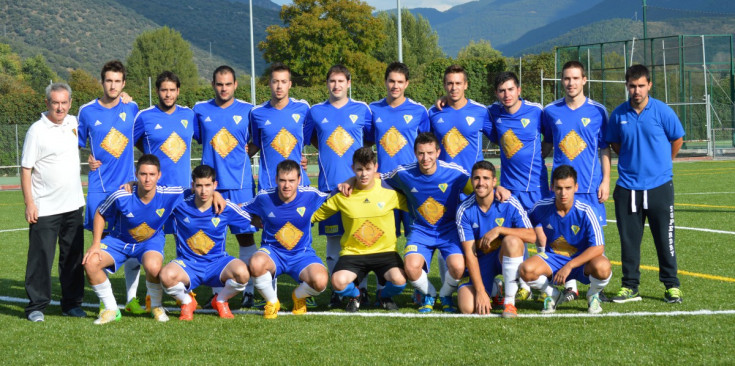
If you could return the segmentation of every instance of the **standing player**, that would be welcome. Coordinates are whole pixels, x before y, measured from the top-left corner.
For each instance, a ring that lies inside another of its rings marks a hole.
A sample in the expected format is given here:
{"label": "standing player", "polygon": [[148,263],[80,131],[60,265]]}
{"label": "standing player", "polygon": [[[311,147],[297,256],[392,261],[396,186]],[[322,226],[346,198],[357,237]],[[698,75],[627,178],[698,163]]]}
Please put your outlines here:
{"label": "standing player", "polygon": [[516,318],[515,296],[518,289],[518,267],[523,261],[525,242],[536,242],[536,235],[522,205],[513,197],[503,203],[494,198],[494,188],[497,182],[495,168],[489,161],[481,161],[474,164],[472,171],[472,181],[474,193],[459,206],[456,220],[457,228],[462,245],[469,274],[469,282],[461,285],[458,290],[458,304],[461,313],[489,314],[491,307],[490,294],[496,275],[503,274],[505,292],[503,318]]}
{"label": "standing player", "polygon": [[564,284],[570,278],[590,285],[587,295],[589,313],[596,314],[602,311],[599,294],[609,282],[612,275],[610,262],[604,255],[604,236],[595,211],[590,205],[575,198],[575,193],[578,188],[576,171],[570,165],[561,165],[554,170],[552,176],[553,188],[555,197],[541,200],[529,211],[528,216],[532,224],[543,229],[545,235],[539,239],[547,241],[539,244],[546,247],[546,251],[532,257],[522,263],[519,270],[520,276],[534,288],[546,294],[542,313],[554,313],[558,304],[564,301],[562,294],[550,281],[558,285]]}
{"label": "standing player", "polygon": [[[240,206],[253,198],[255,189],[250,160],[246,148],[250,138],[248,117],[253,105],[233,97],[238,86],[235,72],[231,67],[224,65],[219,67],[213,72],[212,85],[215,97],[207,101],[197,103],[192,110],[196,115],[199,134],[194,137],[203,146],[202,165],[213,167],[216,174],[217,189],[223,197]],[[232,226],[229,231],[236,235],[239,246],[239,259],[247,263],[256,249],[253,234],[256,230],[251,226],[240,227]],[[243,296],[242,307],[253,307],[253,282],[249,282]]]}
{"label": "standing player", "polygon": [[282,274],[287,274],[300,284],[292,293],[293,307],[291,311],[295,314],[306,314],[306,298],[316,296],[325,290],[328,280],[328,272],[312,247],[311,224],[312,215],[327,198],[327,194],[320,192],[315,188],[301,186],[301,168],[297,162],[292,160],[283,160],[276,168],[277,188],[260,191],[257,196],[243,207],[246,212],[259,216],[263,223],[263,230],[261,247],[251,258],[249,265],[255,286],[266,301],[264,316],[267,320],[275,318],[281,306],[271,280]]}
{"label": "standing player", "polygon": [[[122,185],[135,179],[135,168],[133,146],[133,122],[138,112],[138,106],[135,102],[124,103],[121,96],[126,80],[126,70],[122,62],[116,60],[105,63],[101,72],[103,96],[80,107],[78,118],[79,122],[78,139],[80,148],[86,147],[88,138],[91,151],[89,158],[90,168],[88,179],[87,205],[84,225],[85,229],[92,231],[95,213],[99,204]],[[140,263],[132,257],[124,266],[125,274],[127,299],[125,311],[135,314],[145,313],[145,309],[141,307],[136,294],[140,272]],[[109,228],[105,226],[103,235],[109,234]]]}
{"label": "standing player", "polygon": [[[583,65],[577,61],[571,61],[564,64],[562,71],[562,84],[566,93],[565,97],[547,105],[544,109],[542,124],[542,133],[548,138],[542,143],[543,156],[547,157],[553,146],[553,167],[555,168],[564,164],[572,166],[578,173],[578,181],[579,191],[575,194],[575,198],[584,201],[594,208],[601,225],[606,226],[606,212],[604,203],[609,197],[610,174],[610,151],[605,138],[607,123],[607,113],[604,106],[584,96],[584,89],[587,79]],[[565,301],[570,301],[578,298],[577,282],[572,280],[565,285]]]}
{"label": "standing player", "polygon": [[184,198],[183,202],[174,209],[173,213],[177,252],[177,258],[165,266],[160,273],[161,282],[166,292],[181,302],[180,320],[192,320],[197,304],[196,299],[188,293],[201,284],[223,288],[211,301],[211,307],[216,309],[221,318],[234,318],[227,302],[230,298],[243,291],[249,278],[249,274],[246,264],[240,260],[227,254],[226,249],[226,228],[250,227],[250,216],[237,205],[228,200],[227,205],[220,215],[214,213],[213,202],[214,192],[218,185],[214,169],[206,165],[200,165],[192,171],[192,187],[193,193]]}
{"label": "standing player", "polygon": [[[304,127],[305,139],[318,149],[318,160],[319,170],[318,187],[320,191],[328,193],[337,188],[337,185],[353,176],[351,168],[352,156],[355,151],[363,145],[364,131],[372,116],[370,109],[364,102],[356,101],[349,98],[348,93],[351,83],[351,75],[348,69],[342,65],[334,65],[327,72],[327,85],[329,92],[329,100],[313,105],[307,115]],[[327,236],[326,255],[326,263],[331,275],[334,270],[340,251],[340,239],[344,231],[340,215],[335,215],[319,223],[319,234]]]}
{"label": "standing player", "polygon": [[[124,190],[119,190],[110,195],[98,208],[94,220],[93,241],[83,260],[89,283],[104,305],[105,310],[101,312],[94,324],[102,324],[119,320],[121,315],[114,297],[110,282],[105,272],[114,273],[132,256],[142,263],[146,273],[146,285],[151,303],[151,314],[159,322],[169,321],[162,304],[163,291],[158,276],[162,266],[165,238],[161,230],[164,224],[183,197],[182,187],[163,187],[156,185],[161,177],[160,164],[155,155],[145,154],[139,158],[136,168],[137,183],[130,194]],[[113,227],[109,235],[102,237],[103,230],[108,223]]]}
{"label": "standing player", "polygon": [[370,271],[374,271],[382,288],[377,291],[376,298],[381,307],[387,310],[398,310],[392,297],[402,292],[406,285],[406,279],[403,269],[403,262],[396,250],[396,241],[393,209],[408,211],[405,196],[389,188],[383,187],[376,174],[378,166],[375,153],[368,146],[356,150],[352,158],[352,167],[355,179],[355,188],[349,197],[339,194],[330,197],[313,216],[312,221],[323,221],[340,211],[345,232],[341,239],[341,251],[332,276],[332,286],[338,295],[349,298],[346,311],[356,313],[361,305],[359,299],[360,293],[353,282],[361,282]]}

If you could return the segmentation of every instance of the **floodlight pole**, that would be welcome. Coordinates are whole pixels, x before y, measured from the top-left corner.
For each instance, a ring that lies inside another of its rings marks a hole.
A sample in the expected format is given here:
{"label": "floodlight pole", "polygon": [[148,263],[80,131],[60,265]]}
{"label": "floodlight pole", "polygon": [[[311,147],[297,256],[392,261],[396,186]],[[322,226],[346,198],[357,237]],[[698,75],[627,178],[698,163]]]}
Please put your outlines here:
{"label": "floodlight pole", "polygon": [[255,87],[255,80],[254,47],[254,43],[253,20],[253,13],[252,0],[249,0],[249,9],[250,31],[250,42],[251,64],[251,102],[254,106],[256,104]]}
{"label": "floodlight pole", "polygon": [[645,39],[649,38],[647,36],[647,0],[642,0],[643,10],[643,38]]}
{"label": "floodlight pole", "polygon": [[401,9],[400,0],[397,0],[397,26],[398,48],[398,60],[399,62],[403,62],[402,42],[402,24]]}

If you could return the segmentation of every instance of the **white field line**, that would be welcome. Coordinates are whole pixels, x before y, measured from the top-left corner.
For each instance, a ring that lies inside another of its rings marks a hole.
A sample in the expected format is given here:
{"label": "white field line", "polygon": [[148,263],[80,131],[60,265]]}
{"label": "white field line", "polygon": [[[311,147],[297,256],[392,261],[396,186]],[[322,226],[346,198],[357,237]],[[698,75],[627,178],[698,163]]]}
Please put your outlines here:
{"label": "white field line", "polygon": [[16,229],[12,229],[0,230],[0,233],[9,232],[22,231],[26,231],[30,229],[28,228],[18,228]]}
{"label": "white field line", "polygon": [[675,196],[684,195],[707,195],[726,194],[735,194],[735,192],[692,192],[688,193],[675,193]]}
{"label": "white field line", "polygon": [[[735,232],[731,231],[716,230],[712,229],[701,228],[687,227],[679,226],[675,226],[676,229],[686,230],[697,231],[722,234],[735,235]],[[617,224],[617,220],[607,220],[607,222],[609,222]],[[649,226],[649,223],[644,226]]]}
{"label": "white field line", "polygon": [[[653,312],[631,312],[627,313],[613,312],[597,314],[590,314],[585,312],[556,314],[518,314],[518,318],[590,318],[613,317],[637,317],[660,316],[700,316],[723,315],[735,315],[735,310],[703,310],[685,311]],[[311,311],[306,314],[308,316],[336,316],[369,317],[410,318],[501,318],[501,314],[494,314],[482,316],[478,315],[452,314],[434,313],[424,314],[392,312],[360,312],[356,313]],[[14,297],[0,296],[0,301],[15,303],[26,303],[28,299]],[[250,310],[252,311],[233,310],[232,314],[249,314],[262,315],[262,311]],[[83,307],[98,309],[99,303],[83,303]],[[195,310],[199,314],[213,314],[216,310],[209,309],[207,310]],[[169,312],[179,313],[179,308],[169,307],[165,309]],[[278,316],[292,316],[292,313],[281,311]],[[57,301],[51,301],[51,305],[57,306],[61,303]],[[120,309],[124,308],[121,304]]]}

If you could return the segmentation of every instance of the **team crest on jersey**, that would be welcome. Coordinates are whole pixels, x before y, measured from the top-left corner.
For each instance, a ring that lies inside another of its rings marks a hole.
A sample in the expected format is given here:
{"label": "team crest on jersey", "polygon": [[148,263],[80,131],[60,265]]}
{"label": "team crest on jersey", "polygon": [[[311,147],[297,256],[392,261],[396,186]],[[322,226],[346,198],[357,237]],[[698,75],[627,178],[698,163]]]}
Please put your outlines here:
{"label": "team crest on jersey", "polygon": [[299,207],[298,206],[297,211],[300,215],[301,217],[302,215],[302,218],[305,213],[305,207]]}
{"label": "team crest on jersey", "polygon": [[300,119],[301,116],[298,114],[292,114],[292,117],[296,123],[298,123]]}
{"label": "team crest on jersey", "polygon": [[573,225],[572,224],[571,228],[574,234],[576,235],[579,231],[580,230],[579,226]]}
{"label": "team crest on jersey", "polygon": [[385,202],[378,202],[377,205],[380,209],[383,209],[385,206]]}
{"label": "team crest on jersey", "polygon": [[124,122],[126,119],[126,114],[127,113],[123,112],[119,114],[120,120],[121,118]]}
{"label": "team crest on jersey", "polygon": [[586,127],[590,122],[591,121],[590,118],[582,118],[581,120],[584,126]]}
{"label": "team crest on jersey", "polygon": [[504,218],[497,218],[496,217],[495,222],[497,225],[498,226],[503,226],[504,220]]}
{"label": "team crest on jersey", "polygon": [[409,123],[412,121],[413,117],[412,115],[404,115],[403,117],[405,122],[408,124]]}
{"label": "team crest on jersey", "polygon": [[446,190],[448,186],[448,184],[444,183],[442,183],[438,185],[439,189],[444,193]]}
{"label": "team crest on jersey", "polygon": [[234,114],[233,119],[237,126],[241,121],[242,119],[242,116],[236,115],[235,116]]}
{"label": "team crest on jersey", "polygon": [[524,128],[530,123],[530,120],[526,118],[522,118],[524,119],[521,119],[521,122]]}
{"label": "team crest on jersey", "polygon": [[215,227],[218,227],[219,222],[220,224],[220,218],[218,217],[216,217],[211,219],[212,222]]}
{"label": "team crest on jersey", "polygon": [[158,216],[161,218],[165,211],[165,209],[163,208],[159,209],[158,209],[155,211]]}
{"label": "team crest on jersey", "polygon": [[188,120],[181,120],[181,122],[185,129],[186,128],[188,127]]}
{"label": "team crest on jersey", "polygon": [[468,125],[469,126],[470,126],[475,122],[475,118],[470,116],[468,116],[466,117],[466,121]]}
{"label": "team crest on jersey", "polygon": [[349,115],[349,117],[353,124],[357,122],[358,116],[354,114],[350,114],[352,115]]}

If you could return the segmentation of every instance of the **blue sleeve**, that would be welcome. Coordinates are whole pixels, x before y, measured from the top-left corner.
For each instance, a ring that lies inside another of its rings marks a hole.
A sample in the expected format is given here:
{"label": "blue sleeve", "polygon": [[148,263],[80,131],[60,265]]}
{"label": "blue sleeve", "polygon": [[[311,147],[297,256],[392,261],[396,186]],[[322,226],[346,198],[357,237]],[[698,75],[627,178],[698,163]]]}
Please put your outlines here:
{"label": "blue sleeve", "polygon": [[493,133],[493,126],[492,122],[490,118],[488,109],[486,107],[485,111],[482,126],[482,131],[485,136],[490,140]]}
{"label": "blue sleeve", "polygon": [[609,145],[606,139],[607,134],[608,116],[607,112],[603,107],[598,107],[600,111],[601,115],[602,121],[599,137],[598,142],[598,146],[603,149],[608,147]]}
{"label": "blue sleeve", "polygon": [[681,123],[678,117],[674,111],[667,105],[661,103],[661,112],[660,117],[662,126],[667,137],[669,141],[673,141],[678,139],[684,136],[685,132]]}
{"label": "blue sleeve", "polygon": [[145,131],[145,124],[141,114],[138,114],[135,119],[134,122],[133,138],[133,142],[134,146],[143,136]]}
{"label": "blue sleeve", "polygon": [[582,219],[585,232],[590,246],[605,246],[603,231],[594,211],[590,206],[587,209],[583,211],[584,218]]}
{"label": "blue sleeve", "polygon": [[248,202],[243,205],[242,208],[243,210],[251,215],[253,215],[262,216],[260,206],[260,200],[261,194],[258,194],[258,195]]}
{"label": "blue sleeve", "polygon": [[467,211],[460,207],[460,214],[457,220],[457,227],[460,243],[465,241],[476,240],[472,227],[471,220],[468,218]]}
{"label": "blue sleeve", "polygon": [[540,127],[541,133],[544,137],[543,142],[548,143],[554,143],[553,137],[553,133],[551,127],[552,123],[550,121],[551,117],[547,111],[543,111],[541,116]]}
{"label": "blue sleeve", "polygon": [[429,112],[425,111],[422,114],[421,121],[418,129],[419,133],[428,132],[431,130],[431,125],[428,113]]}
{"label": "blue sleeve", "polygon": [[365,113],[363,124],[363,141],[359,142],[363,147],[365,142],[373,142],[373,136],[371,135],[373,130],[372,125],[373,114],[370,108],[367,106]]}
{"label": "blue sleeve", "polygon": [[491,104],[488,108],[488,113],[491,125],[492,125],[490,133],[491,134],[487,137],[491,140],[490,141],[496,144],[499,144],[498,134],[498,130],[495,126],[495,119],[496,119],[492,113]]}
{"label": "blue sleeve", "polygon": [[86,145],[88,134],[88,125],[85,117],[86,113],[81,113],[82,111],[81,109],[78,118],[78,126],[77,130],[78,142],[78,146],[83,149]]}
{"label": "blue sleeve", "polygon": [[191,110],[193,110],[195,114],[194,129],[193,139],[198,143],[201,145],[202,143],[201,129],[201,125],[203,121],[201,119],[201,115],[197,110],[196,106]]}
{"label": "blue sleeve", "polygon": [[304,146],[311,145],[312,135],[314,133],[315,128],[312,114],[310,109],[306,112],[306,117],[303,126]]}
{"label": "blue sleeve", "polygon": [[[263,149],[262,148],[260,141],[260,132],[259,130],[253,114],[253,110],[251,110],[250,114],[249,112],[249,117],[252,140],[253,144],[257,146],[259,149]],[[263,154],[263,152],[260,153]]]}
{"label": "blue sleeve", "polygon": [[618,122],[620,118],[620,114],[615,110],[610,116],[609,120],[607,122],[606,130],[605,139],[607,143],[620,143],[620,138]]}
{"label": "blue sleeve", "polygon": [[375,133],[375,120],[374,122],[375,115],[373,115],[369,121],[366,121],[366,123],[364,127],[364,139],[366,143],[375,143],[376,139],[374,135]]}
{"label": "blue sleeve", "polygon": [[248,229],[251,224],[251,218],[249,214],[244,210],[228,200],[227,201],[227,206],[224,212],[227,216],[228,221],[228,225],[244,229]]}
{"label": "blue sleeve", "polygon": [[532,228],[533,226],[525,210],[521,207],[519,201],[517,206],[512,204],[511,214],[512,218],[511,222],[514,228]]}

